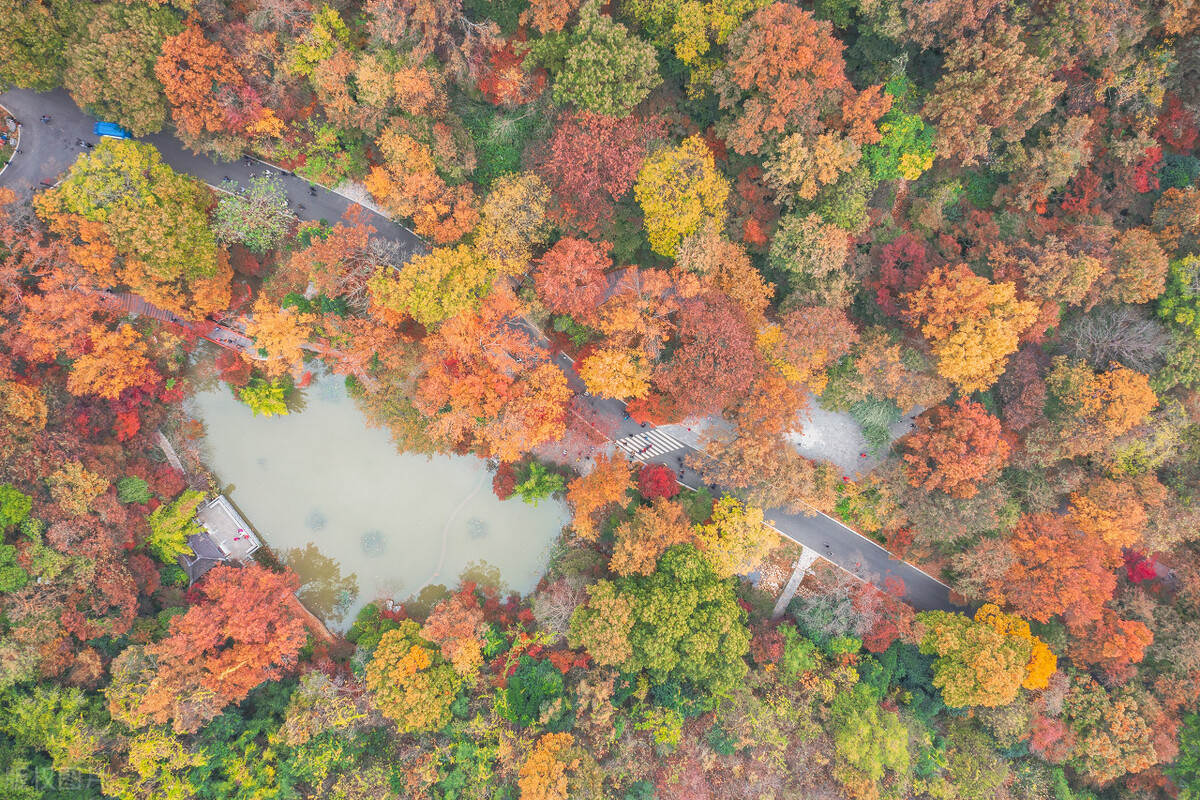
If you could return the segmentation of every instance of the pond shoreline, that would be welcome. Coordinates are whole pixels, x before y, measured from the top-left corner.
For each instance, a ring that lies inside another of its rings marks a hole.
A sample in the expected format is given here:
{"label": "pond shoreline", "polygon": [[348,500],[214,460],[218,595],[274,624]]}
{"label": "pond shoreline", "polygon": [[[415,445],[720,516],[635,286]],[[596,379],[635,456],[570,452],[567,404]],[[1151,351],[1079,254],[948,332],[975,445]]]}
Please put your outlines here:
{"label": "pond shoreline", "polygon": [[438,584],[451,588],[465,578],[523,594],[533,590],[544,572],[546,557],[567,521],[566,504],[554,502],[535,507],[514,500],[500,501],[490,490],[485,462],[469,456],[399,454],[386,431],[370,428],[340,380],[319,375],[305,391],[298,411],[279,417],[257,417],[233,397],[226,384],[208,380],[204,361],[197,364],[197,388],[186,401],[187,412],[206,426],[198,454],[214,490],[223,492],[253,526],[270,557],[291,568],[301,577],[300,600],[334,631],[346,628],[367,601],[402,601]]}

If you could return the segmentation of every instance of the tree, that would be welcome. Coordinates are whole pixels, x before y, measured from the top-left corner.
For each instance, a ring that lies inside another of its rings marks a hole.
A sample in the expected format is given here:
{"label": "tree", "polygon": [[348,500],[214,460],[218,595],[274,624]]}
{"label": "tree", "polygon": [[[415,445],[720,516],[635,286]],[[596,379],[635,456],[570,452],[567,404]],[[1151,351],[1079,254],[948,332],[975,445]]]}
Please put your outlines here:
{"label": "tree", "polygon": [[585,604],[578,606],[571,616],[569,631],[569,643],[572,648],[585,648],[596,663],[603,666],[612,666],[624,664],[633,658],[633,647],[630,639],[635,621],[633,615],[634,601],[620,592],[616,584],[605,579],[587,587],[588,600]]}
{"label": "tree", "polygon": [[669,258],[673,257],[684,238],[698,231],[706,220],[714,219],[719,226],[723,225],[730,183],[717,171],[712,152],[699,136],[691,136],[675,148],[662,149],[648,158],[638,175],[634,190],[635,196],[643,211],[648,239],[654,251]]}
{"label": "tree", "polygon": [[250,179],[248,189],[244,192],[226,195],[218,202],[212,225],[215,236],[218,240],[228,244],[240,244],[253,253],[260,255],[270,252],[289,232],[296,219],[290,208],[285,187],[277,176],[269,172]]}
{"label": "tree", "polygon": [[806,386],[813,392],[819,394],[824,391],[827,379],[825,369],[849,353],[858,339],[857,330],[843,311],[826,307],[795,308],[781,316],[778,324],[773,324],[759,332],[758,344],[768,362],[788,381]]}
{"label": "tree", "polygon": [[563,113],[558,119],[536,167],[558,201],[549,208],[550,217],[574,230],[591,233],[612,220],[615,203],[631,189],[646,156],[648,142],[660,132],[659,120],[634,117],[619,118],[586,112]]}
{"label": "tree", "polygon": [[570,641],[573,647],[586,647],[598,664],[617,665],[625,672],[646,670],[655,684],[684,680],[713,695],[722,695],[735,687],[747,670],[744,656],[748,652],[750,636],[742,609],[737,604],[730,584],[717,579],[710,566],[693,545],[685,544],[669,548],[659,559],[657,571],[649,576],[630,576],[611,583],[603,581],[589,588],[590,600],[573,614]]}
{"label": "tree", "polygon": [[460,313],[472,311],[491,289],[495,271],[478,252],[465,244],[452,248],[437,248],[425,255],[417,255],[401,270],[395,270],[389,265],[381,266],[368,284],[373,304],[400,315],[406,315],[429,328]]}
{"label": "tree", "polygon": [[439,646],[442,658],[451,665],[456,673],[464,679],[473,679],[483,662],[483,633],[485,625],[484,615],[473,587],[464,586],[460,591],[435,606],[421,629],[421,637]]}
{"label": "tree", "polygon": [[543,500],[565,489],[565,480],[562,475],[551,471],[539,461],[534,460],[530,462],[525,479],[514,486],[514,493],[519,494],[523,502],[536,506]]}
{"label": "tree", "polygon": [[1085,362],[1059,356],[1054,358],[1046,382],[1049,400],[1047,407],[1048,425],[1055,435],[1044,446],[1054,447],[1061,458],[1102,451],[1114,439],[1142,423],[1158,402],[1146,376],[1120,365],[1098,374]]}
{"label": "tree", "polygon": [[953,407],[941,406],[918,418],[916,431],[904,439],[909,451],[904,456],[905,472],[910,484],[930,491],[939,489],[954,497],[966,498],[974,496],[978,490],[978,484],[993,477],[1006,464],[1011,447],[1004,435],[1000,420],[991,416],[981,404],[960,399]]}
{"label": "tree", "polygon": [[897,107],[893,108],[880,119],[879,128],[881,138],[878,144],[863,147],[863,163],[869,168],[872,179],[876,181],[890,181],[899,179],[916,180],[932,166],[934,158],[933,129],[924,122],[919,114],[909,113]]}
{"label": "tree", "polygon": [[67,385],[69,390],[76,395],[96,395],[113,401],[126,389],[151,381],[155,374],[150,361],[147,357],[147,344],[141,335],[129,325],[123,325],[115,330],[108,330],[99,326],[93,327],[88,337],[90,345],[88,352],[81,355],[72,366]]}
{"label": "tree", "polygon": [[1117,550],[1136,547],[1141,543],[1143,531],[1147,523],[1147,514],[1137,487],[1127,480],[1116,481],[1110,478],[1100,478],[1090,483],[1084,492],[1075,492],[1070,495],[1070,521],[1086,536],[1100,538],[1110,549]]}
{"label": "tree", "polygon": [[558,104],[571,104],[584,111],[623,118],[661,82],[654,48],[630,33],[627,28],[601,12],[599,0],[589,0],[580,7],[577,24],[562,44],[564,50],[561,67],[554,71],[553,97]]}
{"label": "tree", "polygon": [[931,2],[921,2],[917,0],[903,0],[900,6],[904,17],[906,37],[926,48],[936,47],[941,43],[958,41],[981,28],[993,13],[1002,13],[1007,0],[969,0],[959,3],[953,3],[942,0]]}
{"label": "tree", "polygon": [[641,353],[631,348],[604,348],[593,351],[578,363],[578,374],[583,379],[588,391],[597,396],[621,399],[628,398],[635,399],[645,396],[650,390],[651,369]]}
{"label": "tree", "polygon": [[498,26],[493,22],[485,20],[477,22],[464,16],[462,0],[368,0],[365,6],[370,18],[368,28],[372,36],[385,44],[398,49],[411,46],[413,60],[418,63],[435,54],[439,63],[445,64],[449,73],[466,76],[469,81],[478,62],[477,53],[487,49],[499,36]]}
{"label": "tree", "polygon": [[1003,589],[1009,604],[1021,615],[1044,623],[1053,616],[1061,614],[1070,626],[1078,627],[1099,617],[1102,607],[1112,596],[1116,583],[1111,571],[1113,552],[1082,535],[1063,517],[1053,514],[1024,514],[1015,528],[1010,542],[1015,559],[1005,578]]}
{"label": "tree", "polygon": [[1085,675],[1076,677],[1064,703],[1064,716],[1077,741],[1069,763],[1097,783],[1105,784],[1128,772],[1140,772],[1160,761],[1153,742],[1153,732],[1145,716],[1142,702],[1128,689],[1107,690],[1090,677]]}
{"label": "tree", "polygon": [[243,700],[252,689],[265,681],[277,680],[297,662],[297,656],[307,637],[294,595],[299,582],[292,572],[274,573],[256,564],[238,568],[220,565],[210,570],[196,589],[201,600],[170,622],[170,635],[145,650],[149,663],[140,673],[142,682],[137,712],[160,725],[172,720],[175,732],[193,732],[218,715],[227,704]]}
{"label": "tree", "polygon": [[938,656],[933,665],[933,685],[941,690],[944,702],[949,706],[959,708],[976,705],[994,707],[1006,705],[1014,700],[1028,673],[1026,667],[1032,655],[1032,642],[1021,637],[1007,636],[991,625],[949,612],[931,611],[918,614],[918,618],[925,626],[925,634],[919,647],[922,654]]}
{"label": "tree", "polygon": [[[253,339],[264,360],[255,360],[255,365],[261,367],[268,375],[279,376],[288,372],[299,374],[303,367],[303,345],[307,344],[316,320],[315,315],[302,313],[293,307],[280,308],[267,294],[261,293],[255,301],[252,317],[246,326],[246,335]],[[248,360],[250,353],[243,353]]]}
{"label": "tree", "polygon": [[935,129],[935,147],[939,156],[958,159],[968,166],[990,154],[993,135],[1008,143],[1020,141],[1028,130],[1051,108],[1064,88],[1062,84],[1051,79],[1049,66],[1028,50],[1021,39],[1022,29],[998,16],[990,20],[979,36],[952,40],[943,70],[923,109],[923,116],[932,121]]}
{"label": "tree", "polygon": [[1126,303],[1145,303],[1155,299],[1164,292],[1169,263],[1167,256],[1159,246],[1153,234],[1145,228],[1133,228],[1122,233],[1113,248],[1115,267],[1112,295],[1116,300]]}
{"label": "tree", "polygon": [[548,235],[547,211],[550,199],[549,190],[540,177],[531,173],[501,176],[492,186],[492,190],[483,203],[481,221],[474,232],[476,249],[488,264],[499,273],[517,276],[524,275],[528,270],[534,247],[546,243]]}
{"label": "tree", "polygon": [[572,526],[576,533],[584,539],[594,541],[598,536],[596,514],[616,504],[625,505],[629,500],[627,493],[633,486],[631,469],[628,461],[619,455],[611,457],[601,454],[596,456],[592,470],[587,474],[573,480],[568,484],[566,497],[574,512]]}
{"label": "tree", "polygon": [[[438,245],[454,242],[471,230],[479,220],[479,213],[471,184],[451,185],[441,176],[431,146],[418,139],[419,131],[413,129],[405,120],[394,118],[375,141],[384,161],[382,165],[374,165],[363,183],[383,208],[393,215],[413,220],[415,232],[420,236],[432,238]],[[454,127],[442,122],[436,129],[443,134],[439,140],[440,150],[454,149]],[[461,167],[474,166],[473,152],[468,162],[465,158]]]}
{"label": "tree", "polygon": [[582,748],[574,745],[574,737],[569,733],[545,733],[537,741],[520,767],[518,773],[518,786],[522,800],[567,800],[572,797],[592,797],[597,788],[592,774],[598,769],[594,759]]}
{"label": "tree", "polygon": [[676,264],[678,268],[698,276],[702,286],[714,288],[726,294],[742,308],[748,321],[758,325],[765,320],[765,313],[774,294],[774,285],[766,282],[752,263],[744,247],[728,240],[721,233],[719,224],[714,220],[710,220],[695,233],[683,239],[676,254]]}
{"label": "tree", "polygon": [[65,62],[66,36],[70,29],[70,20],[56,10],[54,2],[39,1],[9,6],[0,11],[0,24],[7,33],[0,45],[0,83],[13,84],[20,88],[48,91],[61,85]]}
{"label": "tree", "polygon": [[[830,724],[837,760],[833,774],[849,789],[866,785],[875,790],[888,772],[903,774],[909,767],[909,755],[907,747],[908,733],[896,712],[882,711],[875,696],[865,684],[859,683],[849,689],[838,693],[830,706]],[[872,792],[865,790],[862,795],[853,796],[870,796]]]}
{"label": "tree", "polygon": [[638,506],[630,519],[617,527],[610,567],[612,571],[621,576],[654,574],[659,557],[669,548],[692,540],[692,531],[683,509],[677,504],[661,497],[649,506]]}
{"label": "tree", "polygon": [[718,578],[724,579],[749,572],[757,568],[778,540],[776,533],[766,526],[772,523],[764,520],[763,509],[745,505],[736,498],[727,495],[714,502],[711,520],[695,527],[696,542],[706,560],[710,563]]}
{"label": "tree", "polygon": [[1032,691],[1045,689],[1057,668],[1057,658],[1043,641],[1033,636],[1029,624],[1024,620],[1017,616],[1002,613],[995,604],[985,604],[976,612],[975,621],[991,625],[1000,635],[1030,642],[1031,652],[1022,687]]}
{"label": "tree", "polygon": [[194,148],[206,137],[225,133],[230,130],[229,117],[221,100],[243,89],[244,81],[227,49],[218,43],[209,41],[193,18],[188,20],[181,32],[162,41],[162,52],[154,66],[154,72],[172,108],[172,115],[181,137]]}
{"label": "tree", "polygon": [[0,484],[0,534],[4,534],[25,520],[29,515],[32,508],[32,498],[16,489],[11,483]]}
{"label": "tree", "polygon": [[754,333],[741,310],[726,295],[711,290],[684,303],[679,314],[679,347],[675,351],[670,362],[655,378],[655,384],[676,399],[683,413],[715,413],[728,406],[746,386],[750,385],[763,367],[762,357],[755,345]]}
{"label": "tree", "polygon": [[845,268],[850,252],[850,237],[846,231],[815,214],[786,216],[782,221],[770,245],[769,258],[772,268],[788,276],[792,296],[797,304],[843,309],[849,305],[853,298],[854,277]]}
{"label": "tree", "polygon": [[[71,167],[66,178],[54,188],[40,194],[34,203],[39,215],[50,224],[51,230],[73,239],[78,236],[94,243],[91,247],[103,253],[106,248],[123,257],[116,277],[150,302],[187,319],[197,320],[228,306],[231,269],[208,227],[207,210],[210,198],[206,190],[191,179],[170,170],[152,146],[128,140],[105,138],[85,157],[79,158]],[[115,284],[109,257],[83,264],[105,285]]]}
{"label": "tree", "polygon": [[201,533],[202,530],[196,519],[196,508],[206,499],[204,493],[187,490],[171,503],[159,506],[148,517],[150,532],[145,542],[146,548],[164,564],[175,564],[178,555],[193,553],[187,539],[192,535]]}
{"label": "tree", "polygon": [[419,635],[420,627],[412,620],[403,620],[398,629],[385,632],[366,667],[366,686],[374,693],[375,705],[385,716],[395,721],[401,732],[435,731],[444,727],[451,720],[450,706],[462,683],[451,666],[445,663],[434,646]]}
{"label": "tree", "polygon": [[[360,207],[352,206],[345,216],[346,224],[339,222],[330,229],[320,228],[311,223],[303,225],[298,235],[309,243],[307,247],[293,251],[281,270],[298,286],[310,281],[318,292],[332,298],[340,298],[365,316],[370,309],[369,280],[383,266],[396,266],[410,254],[384,246],[381,239],[373,239],[374,227],[364,222]],[[326,317],[325,324],[354,326],[352,322],[335,322]]]}
{"label": "tree", "polygon": [[1171,263],[1165,291],[1159,299],[1158,308],[1159,317],[1193,335],[1196,339],[1200,340],[1200,257],[1189,256]]}
{"label": "tree", "polygon": [[606,337],[609,345],[639,347],[650,360],[657,360],[663,345],[675,328],[671,318],[680,308],[680,292],[671,276],[664,270],[631,268],[624,269],[599,310],[597,326]]}
{"label": "tree", "polygon": [[1051,303],[1079,304],[1085,300],[1090,290],[1104,271],[1104,263],[1097,257],[1086,252],[1075,252],[1065,242],[1050,234],[1038,247],[1009,247],[1001,243],[992,247],[987,260],[993,265],[994,275],[997,279],[1012,280],[1027,297]]}
{"label": "tree", "polygon": [[1008,355],[1017,351],[1020,334],[1032,324],[1037,314],[1037,306],[1031,302],[1018,300],[1012,283],[995,284],[976,275],[964,264],[951,269],[943,268],[932,270],[920,289],[903,296],[908,308],[906,316],[932,344],[933,353],[938,359],[938,372],[965,392],[988,389],[1003,372]]}
{"label": "tree", "polygon": [[427,433],[455,446],[473,444],[481,450],[501,460],[516,461],[528,450],[544,442],[558,439],[564,431],[566,404],[571,395],[564,373],[554,364],[541,361],[541,352],[525,329],[512,324],[519,311],[516,299],[506,290],[496,290],[484,300],[477,312],[462,313],[446,321],[427,341],[422,363],[424,371],[418,383],[414,406],[431,420]]}
{"label": "tree", "polygon": [[790,4],[776,2],[755,12],[729,37],[727,63],[712,77],[722,109],[728,111],[718,128],[736,152],[746,155],[759,154],[788,134],[815,135],[820,133],[819,118],[838,112],[851,87],[843,72],[843,44],[832,35],[832,24],[818,20],[810,12]]}
{"label": "tree", "polygon": [[249,407],[255,416],[262,416],[267,417],[288,415],[289,411],[286,402],[287,388],[280,379],[266,380],[259,378],[252,378],[246,386],[240,388],[237,392],[238,399]]}
{"label": "tree", "polygon": [[679,493],[680,488],[675,476],[675,472],[668,466],[660,464],[643,464],[637,474],[637,485],[639,493],[648,500],[652,501],[662,498],[670,499]]}
{"label": "tree", "polygon": [[155,62],[166,38],[179,32],[180,24],[170,8],[118,3],[105,3],[80,10],[77,24],[66,48],[66,68],[63,81],[77,104],[94,112],[98,117],[116,122],[138,136],[161,130],[166,115],[165,100],[162,87],[154,75]]}
{"label": "tree", "polygon": [[1146,649],[1153,642],[1153,633],[1142,621],[1122,619],[1112,609],[1103,608],[1097,620],[1070,628],[1073,635],[1068,651],[1073,663],[1096,668],[1109,682],[1122,683],[1134,676],[1133,666],[1143,660]]}
{"label": "tree", "polygon": [[88,513],[94,500],[108,488],[109,482],[101,476],[89,471],[78,461],[67,461],[52,472],[46,479],[52,497],[65,511],[74,516],[82,516]]}
{"label": "tree", "polygon": [[1164,248],[1181,256],[1200,254],[1200,192],[1191,186],[1184,188],[1171,188],[1164,192],[1155,204],[1152,219],[1152,226]]}
{"label": "tree", "polygon": [[607,243],[598,244],[570,237],[563,237],[538,260],[534,277],[537,296],[551,312],[569,315],[585,323],[594,319],[607,287],[605,273],[613,264],[607,253]]}
{"label": "tree", "polygon": [[581,0],[531,0],[527,9],[521,12],[520,19],[521,24],[530,26],[542,34],[554,33],[563,30],[569,18],[578,8],[581,4]]}
{"label": "tree", "polygon": [[811,138],[802,134],[791,134],[780,141],[773,156],[765,164],[766,181],[775,190],[780,203],[791,206],[795,200],[807,201],[814,199],[822,188],[836,184],[841,176],[857,165],[861,158],[861,148],[853,140],[833,132],[826,132]]}

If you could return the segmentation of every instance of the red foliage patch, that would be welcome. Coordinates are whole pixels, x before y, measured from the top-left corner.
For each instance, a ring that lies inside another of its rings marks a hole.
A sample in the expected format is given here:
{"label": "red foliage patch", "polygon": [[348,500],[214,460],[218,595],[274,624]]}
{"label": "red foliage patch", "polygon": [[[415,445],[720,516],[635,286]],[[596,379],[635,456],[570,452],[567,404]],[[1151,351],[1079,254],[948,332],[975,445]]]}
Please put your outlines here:
{"label": "red foliage patch", "polygon": [[1151,580],[1157,577],[1155,562],[1151,559],[1136,551],[1128,551],[1123,554],[1128,579],[1134,583],[1140,583],[1147,580]]}
{"label": "red foliage patch", "polygon": [[1144,194],[1159,189],[1160,185],[1157,173],[1162,160],[1163,152],[1161,147],[1154,146],[1147,148],[1143,159],[1136,164],[1134,171],[1134,181],[1137,191]]}
{"label": "red foliage patch", "polygon": [[249,383],[252,372],[250,364],[237,353],[227,350],[223,350],[217,355],[216,363],[222,380],[236,387],[244,387]]}
{"label": "red foliage patch", "polygon": [[517,478],[515,468],[511,462],[501,462],[498,467],[496,472],[493,477],[492,486],[494,494],[501,500],[505,500],[512,496],[517,482]]}
{"label": "red foliage patch", "polygon": [[138,415],[135,411],[119,411],[116,415],[116,419],[114,429],[118,441],[127,441],[137,434],[140,429],[140,419]]}
{"label": "red foliage patch", "polygon": [[526,33],[522,30],[497,49],[490,51],[477,87],[493,105],[522,105],[530,102],[542,92],[546,83],[546,71],[540,68],[530,72],[523,67],[528,51],[524,49],[518,54],[516,45],[526,40]]}
{"label": "red foliage patch", "polygon": [[638,487],[643,496],[650,500],[674,497],[680,490],[673,470],[663,465],[654,465],[642,466],[637,475]]}
{"label": "red foliage patch", "polygon": [[785,643],[782,635],[774,625],[761,624],[753,626],[750,647],[750,653],[755,662],[760,665],[777,664],[784,654]]}
{"label": "red foliage patch", "polygon": [[1168,95],[1166,103],[1160,114],[1156,135],[1161,140],[1175,149],[1182,151],[1190,150],[1194,145],[1200,133],[1197,126],[1195,117],[1183,108],[1182,104],[1178,97],[1173,95]]}

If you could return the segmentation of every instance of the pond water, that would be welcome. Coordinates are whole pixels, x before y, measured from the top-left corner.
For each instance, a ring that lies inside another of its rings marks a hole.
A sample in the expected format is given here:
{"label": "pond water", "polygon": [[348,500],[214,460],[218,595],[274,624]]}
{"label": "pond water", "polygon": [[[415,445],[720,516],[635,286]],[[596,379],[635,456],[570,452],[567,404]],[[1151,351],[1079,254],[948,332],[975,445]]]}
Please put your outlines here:
{"label": "pond water", "polygon": [[299,598],[331,627],[344,630],[367,601],[389,598],[404,601],[428,585],[455,586],[461,576],[521,593],[532,591],[542,573],[550,546],[569,517],[564,503],[549,500],[534,508],[515,499],[500,502],[491,491],[491,475],[476,457],[399,455],[385,430],[369,428],[338,376],[319,378],[304,391],[304,410],[276,418],[255,417],[223,384],[205,381],[189,401],[189,413],[206,423],[205,461],[228,495],[259,534],[303,582]]}

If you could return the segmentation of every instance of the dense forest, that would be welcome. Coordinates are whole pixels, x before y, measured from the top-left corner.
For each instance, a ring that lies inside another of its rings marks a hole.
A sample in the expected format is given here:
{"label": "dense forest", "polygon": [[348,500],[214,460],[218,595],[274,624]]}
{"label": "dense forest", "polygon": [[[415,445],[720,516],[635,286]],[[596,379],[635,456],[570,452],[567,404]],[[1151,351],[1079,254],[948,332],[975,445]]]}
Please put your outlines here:
{"label": "dense forest", "polygon": [[[1052,800],[1200,797],[1200,106],[1200,3],[1189,0],[461,0],[18,0],[0,6],[0,85],[67,92],[85,111],[141,135],[170,131],[195,152],[233,162],[247,153],[323,187],[338,187],[409,227],[427,244],[413,252],[379,235],[362,214],[302,222],[269,171],[246,186],[212,187],[172,169],[149,143],[106,138],[35,194],[0,187],[0,795],[7,800],[286,798],[618,798],[892,798]],[[200,501],[219,487],[195,464],[204,427],[184,412],[205,319],[241,318],[256,351],[216,357],[221,381],[257,415],[288,414],[318,358],[402,451],[487,458],[501,498],[564,497],[572,512],[535,593],[523,598],[474,580],[429,588],[410,602],[368,604],[345,635],[330,637],[293,601],[300,580],[267,551],[254,564],[216,567],[192,585],[180,565]],[[948,584],[962,613],[911,608],[901,586],[818,566],[778,619],[763,565],[792,555],[763,519],[811,505]],[[715,490],[681,490],[671,469],[592,453],[608,432],[587,398],[621,398],[637,422],[704,424],[703,452],[690,463]],[[801,456],[792,443],[815,405],[856,419],[881,465],[863,475]],[[105,299],[105,288],[137,295],[188,324],[130,317]],[[167,431],[193,469],[181,475],[160,451],[155,432]],[[898,439],[892,423],[912,413],[916,422]],[[567,373],[550,354],[570,354],[578,374]]]}

